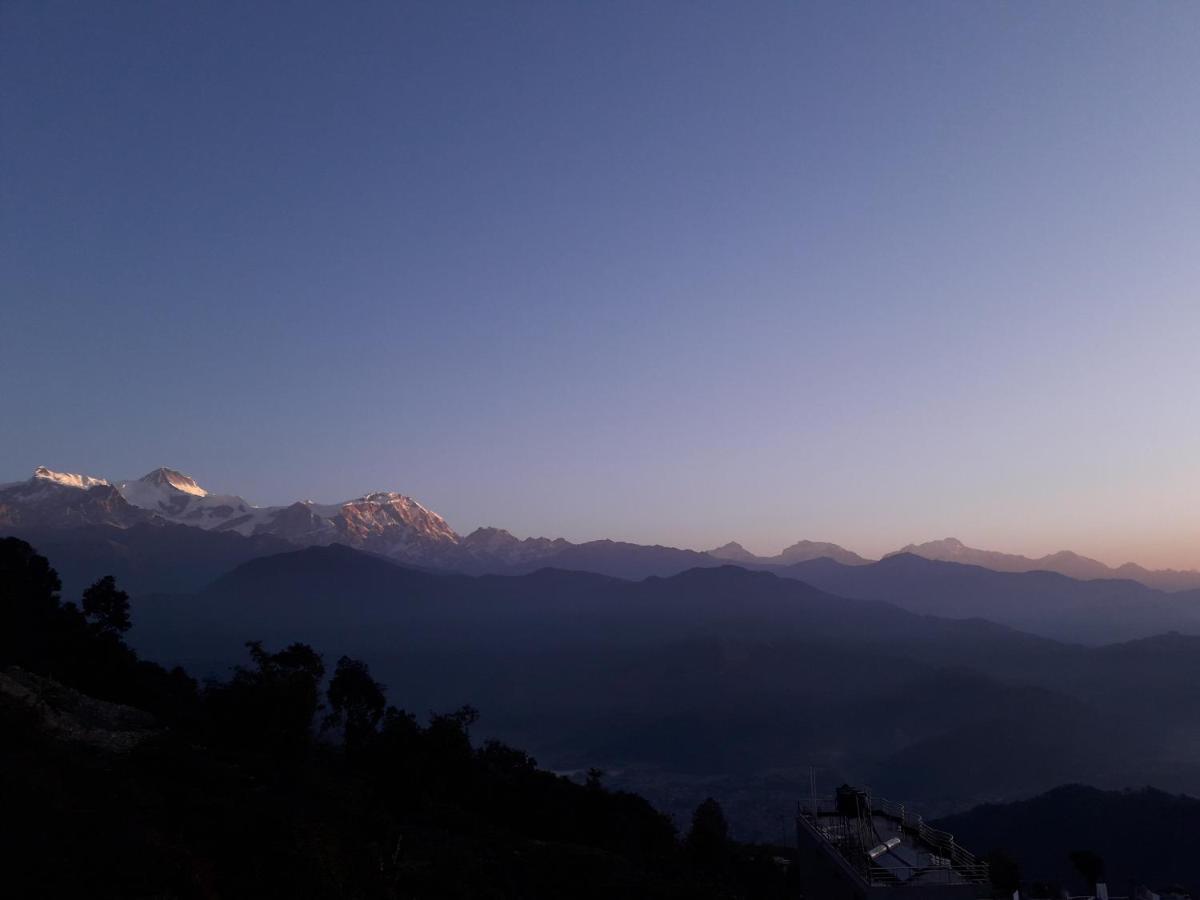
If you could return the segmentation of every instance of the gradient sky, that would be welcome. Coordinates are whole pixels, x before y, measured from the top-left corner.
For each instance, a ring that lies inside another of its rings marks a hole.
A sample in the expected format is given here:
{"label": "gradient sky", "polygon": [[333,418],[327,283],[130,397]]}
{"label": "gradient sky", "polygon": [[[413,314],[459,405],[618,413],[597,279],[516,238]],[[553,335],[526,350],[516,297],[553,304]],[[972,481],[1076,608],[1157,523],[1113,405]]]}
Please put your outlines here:
{"label": "gradient sky", "polygon": [[38,464],[118,478],[168,464],[258,503],[342,499],[374,489],[400,489],[440,512],[461,532],[482,524],[579,540],[605,536],[702,548],[733,539],[767,552],[801,538],[832,540],[872,554],[951,533],[972,544],[1034,555],[1067,547],[1113,562],[1200,566],[1200,12],[1198,4],[1012,3],[96,3],[5,0],[0,6],[0,481],[24,477]]}

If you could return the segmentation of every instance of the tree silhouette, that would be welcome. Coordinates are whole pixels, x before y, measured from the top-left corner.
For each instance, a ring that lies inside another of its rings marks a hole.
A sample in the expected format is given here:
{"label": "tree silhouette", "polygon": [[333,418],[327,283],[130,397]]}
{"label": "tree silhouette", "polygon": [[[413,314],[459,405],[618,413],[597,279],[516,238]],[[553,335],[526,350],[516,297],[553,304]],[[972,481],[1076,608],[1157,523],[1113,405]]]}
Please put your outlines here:
{"label": "tree silhouette", "polygon": [[106,575],[94,583],[82,593],[82,607],[85,617],[101,632],[117,635],[126,632],[131,626],[129,595],[124,591],[118,589],[113,575]]}
{"label": "tree silhouette", "polygon": [[345,744],[348,752],[354,753],[360,750],[375,733],[385,711],[386,699],[384,687],[372,678],[368,666],[363,662],[343,655],[338,661],[334,674],[330,681],[326,695],[331,711],[324,721],[324,728],[343,726]]}
{"label": "tree silhouette", "polygon": [[210,682],[206,689],[207,704],[210,709],[215,740],[262,757],[261,762],[294,761],[308,751],[313,720],[320,707],[319,687],[325,671],[320,655],[306,644],[295,643],[276,653],[265,651],[260,641],[250,641],[247,645],[254,668],[238,666],[228,683]]}
{"label": "tree silhouette", "polygon": [[0,665],[17,664],[40,668],[51,654],[54,637],[53,621],[61,612],[59,597],[61,581],[44,556],[39,555],[28,543],[15,538],[0,539],[0,657]]}
{"label": "tree silhouette", "polygon": [[728,826],[720,804],[710,796],[698,806],[694,813],[690,830],[686,839],[687,848],[699,859],[714,864],[723,859],[727,852],[729,843]]}
{"label": "tree silhouette", "polygon": [[0,605],[8,612],[10,608],[20,605],[31,607],[36,606],[45,612],[58,607],[61,583],[57,574],[46,558],[37,553],[31,545],[17,538],[9,537],[0,539]]}

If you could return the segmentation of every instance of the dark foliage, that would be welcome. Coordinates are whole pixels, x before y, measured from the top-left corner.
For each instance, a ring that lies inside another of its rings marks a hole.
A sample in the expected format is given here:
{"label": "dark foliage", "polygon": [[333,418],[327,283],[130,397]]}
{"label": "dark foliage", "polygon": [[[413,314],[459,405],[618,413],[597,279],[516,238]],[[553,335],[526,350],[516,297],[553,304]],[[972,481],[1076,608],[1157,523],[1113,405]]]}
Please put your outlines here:
{"label": "dark foliage", "polygon": [[131,627],[129,594],[118,589],[113,575],[106,575],[87,588],[82,595],[82,607],[85,617],[99,630],[113,634],[123,634]]}
{"label": "dark foliage", "polygon": [[729,842],[728,826],[722,809],[715,799],[709,797],[698,806],[693,816],[691,827],[686,839],[687,847],[697,859],[711,863],[721,860],[726,856]]}
{"label": "dark foliage", "polygon": [[195,718],[198,706],[195,682],[180,669],[169,670],[142,660],[122,642],[119,632],[106,627],[96,627],[75,604],[60,601],[60,581],[51,566],[26,543],[14,538],[0,539],[0,613],[5,627],[0,627],[0,669],[12,665],[49,676],[100,699],[124,702],[147,710],[170,725]]}
{"label": "dark foliage", "polygon": [[1071,887],[1073,894],[1091,890],[1098,879],[1108,882],[1112,893],[1125,894],[1130,884],[1146,884],[1156,889],[1179,883],[1195,895],[1200,892],[1196,866],[1195,839],[1200,833],[1200,800],[1151,789],[1107,791],[1081,785],[1065,785],[1031,799],[1008,804],[988,804],[934,823],[954,833],[967,846],[993,847],[1020,861],[1024,884],[1060,882]]}
{"label": "dark foliage", "polygon": [[296,643],[277,653],[267,652],[257,640],[246,643],[254,667],[237,667],[227,683],[209,682],[205,690],[207,736],[209,745],[233,750],[264,767],[294,764],[309,752],[311,724],[320,704],[320,686],[324,673],[324,665],[319,655],[308,645]]}
{"label": "dark foliage", "polygon": [[325,720],[324,727],[342,727],[347,753],[357,753],[364,747],[376,730],[385,712],[386,698],[384,687],[371,678],[369,668],[365,663],[343,656],[339,660],[327,691],[327,696],[331,711]]}
{"label": "dark foliage", "polygon": [[[526,753],[494,741],[475,748],[469,730],[480,714],[468,705],[427,722],[390,706],[363,662],[341,658],[328,685],[326,722],[341,728],[344,742],[324,743],[313,732],[322,710],[323,661],[314,649],[298,642],[275,651],[254,640],[247,645],[250,659],[226,680],[199,686],[182,672],[143,662],[122,642],[119,594],[115,583],[101,584],[85,612],[59,599],[60,582],[46,561],[21,541],[5,540],[0,549],[0,698],[1,894],[26,897],[521,897],[782,897],[795,895],[777,850],[729,843],[719,808],[699,814],[687,847],[678,842],[672,823],[638,796],[604,789],[597,773],[584,785],[543,770]],[[72,706],[50,714],[12,688],[21,672],[13,666],[71,687]],[[696,862],[695,850],[719,840],[726,861],[719,872]],[[116,721],[148,719],[128,747]],[[79,727],[64,737],[62,724],[73,715]]]}

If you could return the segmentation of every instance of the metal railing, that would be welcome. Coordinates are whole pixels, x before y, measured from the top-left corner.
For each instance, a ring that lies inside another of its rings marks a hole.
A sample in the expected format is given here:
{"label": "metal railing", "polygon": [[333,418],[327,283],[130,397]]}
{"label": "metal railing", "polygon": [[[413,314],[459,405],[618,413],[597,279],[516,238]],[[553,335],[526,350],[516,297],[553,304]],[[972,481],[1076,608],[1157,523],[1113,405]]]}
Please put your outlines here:
{"label": "metal railing", "polygon": [[868,883],[874,886],[880,886],[912,883],[924,885],[935,884],[986,884],[990,878],[988,865],[981,863],[968,866],[928,866],[924,867],[900,865],[890,866],[871,865],[866,874]]}
{"label": "metal railing", "polygon": [[969,851],[957,844],[953,834],[930,826],[924,822],[922,817],[906,809],[905,805],[882,798],[871,798],[872,811],[900,821],[901,827],[912,831],[926,843],[936,848],[945,850],[952,863],[957,867],[967,867],[979,865],[977,858]]}
{"label": "metal railing", "polygon": [[815,835],[856,868],[867,882],[874,885],[905,883],[914,879],[922,883],[960,884],[965,883],[986,884],[990,879],[988,865],[979,861],[971,852],[958,845],[951,833],[928,826],[920,815],[912,812],[902,804],[864,794],[869,801],[869,814],[886,817],[898,823],[901,829],[914,835],[934,851],[935,864],[923,867],[899,865],[885,867],[865,859],[848,859],[846,851],[854,848],[865,851],[867,847],[856,847],[859,837],[859,827],[851,824],[852,820],[841,816],[836,800],[829,798],[813,798],[798,804],[799,814]]}

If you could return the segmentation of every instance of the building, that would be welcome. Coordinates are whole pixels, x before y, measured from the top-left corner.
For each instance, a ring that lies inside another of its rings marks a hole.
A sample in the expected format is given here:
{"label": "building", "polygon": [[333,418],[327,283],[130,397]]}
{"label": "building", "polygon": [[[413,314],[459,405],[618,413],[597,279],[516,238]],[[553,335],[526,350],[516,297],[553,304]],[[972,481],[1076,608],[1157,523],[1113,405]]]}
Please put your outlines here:
{"label": "building", "polygon": [[955,842],[953,835],[926,825],[919,816],[904,807],[844,785],[833,798],[815,798],[799,805],[797,817],[798,862],[805,897],[814,900],[975,900],[991,895],[987,866]]}

